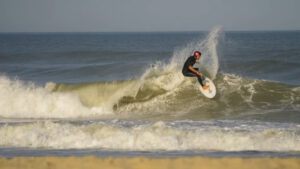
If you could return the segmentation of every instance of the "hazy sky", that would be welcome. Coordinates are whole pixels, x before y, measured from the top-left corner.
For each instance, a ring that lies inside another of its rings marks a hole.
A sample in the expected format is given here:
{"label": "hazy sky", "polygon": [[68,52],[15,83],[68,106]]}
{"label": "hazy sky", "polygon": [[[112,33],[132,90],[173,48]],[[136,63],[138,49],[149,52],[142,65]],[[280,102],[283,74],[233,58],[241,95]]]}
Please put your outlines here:
{"label": "hazy sky", "polygon": [[223,25],[226,30],[300,30],[300,0],[0,0],[0,32],[65,32],[82,31],[86,32],[93,31],[101,32],[112,31],[194,31],[208,30],[217,25]]}

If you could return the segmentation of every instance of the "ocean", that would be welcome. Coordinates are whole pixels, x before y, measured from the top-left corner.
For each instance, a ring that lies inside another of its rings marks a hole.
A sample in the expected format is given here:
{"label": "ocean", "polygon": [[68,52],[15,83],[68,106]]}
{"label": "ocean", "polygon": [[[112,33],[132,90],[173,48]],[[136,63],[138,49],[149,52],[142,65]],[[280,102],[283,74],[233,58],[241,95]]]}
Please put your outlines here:
{"label": "ocean", "polygon": [[[85,33],[0,33],[0,157],[35,156],[73,156],[94,155],[100,157],[132,157],[136,156],[159,157],[203,156],[218,157],[230,156],[245,157],[279,157],[300,156],[300,31],[227,31],[220,27],[216,27],[207,32],[171,32]],[[217,96],[212,99],[205,98],[201,93],[196,78],[184,77],[181,72],[184,62],[195,50],[201,51],[202,56],[199,62],[195,64],[205,75],[213,79],[217,89]]]}

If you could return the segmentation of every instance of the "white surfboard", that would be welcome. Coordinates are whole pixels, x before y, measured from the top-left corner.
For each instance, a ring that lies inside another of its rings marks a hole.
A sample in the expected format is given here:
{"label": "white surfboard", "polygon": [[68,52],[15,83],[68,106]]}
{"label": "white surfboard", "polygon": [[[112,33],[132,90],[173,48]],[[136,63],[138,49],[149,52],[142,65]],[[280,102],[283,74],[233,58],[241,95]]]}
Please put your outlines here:
{"label": "white surfboard", "polygon": [[212,80],[206,77],[205,76],[205,81],[204,79],[203,84],[208,85],[209,85],[209,88],[205,89],[204,90],[200,84],[200,90],[203,95],[208,98],[214,98],[216,94],[216,88]]}

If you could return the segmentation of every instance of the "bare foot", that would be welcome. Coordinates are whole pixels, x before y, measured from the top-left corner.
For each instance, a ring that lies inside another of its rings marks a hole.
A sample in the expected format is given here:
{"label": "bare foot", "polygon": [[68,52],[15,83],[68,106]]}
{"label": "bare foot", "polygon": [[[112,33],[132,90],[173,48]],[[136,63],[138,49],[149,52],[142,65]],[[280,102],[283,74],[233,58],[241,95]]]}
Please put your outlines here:
{"label": "bare foot", "polygon": [[203,89],[205,90],[209,88],[211,86],[207,85],[206,86],[202,86]]}

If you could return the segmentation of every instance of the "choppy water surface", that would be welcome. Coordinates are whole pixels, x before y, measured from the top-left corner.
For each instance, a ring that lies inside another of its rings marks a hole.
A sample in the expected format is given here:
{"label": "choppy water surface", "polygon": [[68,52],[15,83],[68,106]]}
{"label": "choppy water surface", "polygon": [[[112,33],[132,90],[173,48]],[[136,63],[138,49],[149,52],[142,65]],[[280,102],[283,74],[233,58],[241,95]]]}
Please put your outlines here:
{"label": "choppy water surface", "polygon": [[[112,151],[132,154],[136,152],[166,153],[166,156],[174,156],[174,152],[189,155],[213,152],[226,153],[239,152],[238,157],[249,152],[259,152],[255,155],[273,153],[298,155],[300,147],[300,32],[224,32],[219,26],[208,32],[141,33],[72,33],[16,34],[0,34],[0,147],[3,154],[16,154],[23,149],[34,151],[56,151],[67,150],[70,154],[85,150],[93,150],[113,155]],[[217,88],[217,96],[213,99],[207,99],[199,92],[199,85],[195,78],[182,77],[181,71],[184,60],[196,50],[200,50],[203,54],[200,61],[196,65],[201,71],[214,80]]]}

